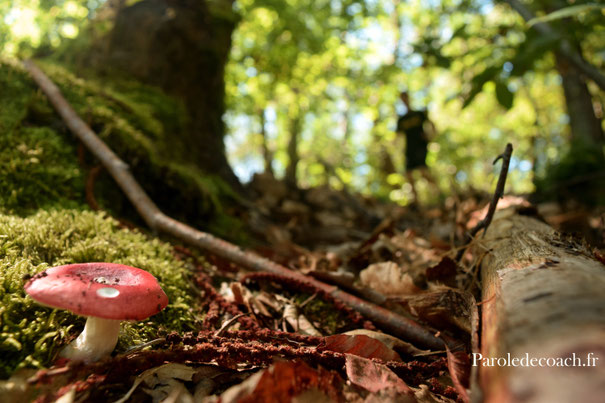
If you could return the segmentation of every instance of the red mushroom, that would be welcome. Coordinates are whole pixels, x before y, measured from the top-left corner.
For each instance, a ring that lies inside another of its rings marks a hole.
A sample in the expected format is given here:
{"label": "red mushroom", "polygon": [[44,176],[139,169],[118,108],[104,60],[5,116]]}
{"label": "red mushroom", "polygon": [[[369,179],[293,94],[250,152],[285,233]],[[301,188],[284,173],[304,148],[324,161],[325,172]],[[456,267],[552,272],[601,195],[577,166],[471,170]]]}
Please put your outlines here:
{"label": "red mushroom", "polygon": [[34,276],[25,286],[25,291],[37,302],[50,307],[68,310],[76,314],[88,317],[83,332],[61,352],[61,356],[70,359],[88,362],[95,361],[112,352],[117,343],[121,320],[141,320],[158,313],[168,304],[168,298],[153,275],[143,270],[131,266],[109,263],[82,263],[60,266],[48,269]]}

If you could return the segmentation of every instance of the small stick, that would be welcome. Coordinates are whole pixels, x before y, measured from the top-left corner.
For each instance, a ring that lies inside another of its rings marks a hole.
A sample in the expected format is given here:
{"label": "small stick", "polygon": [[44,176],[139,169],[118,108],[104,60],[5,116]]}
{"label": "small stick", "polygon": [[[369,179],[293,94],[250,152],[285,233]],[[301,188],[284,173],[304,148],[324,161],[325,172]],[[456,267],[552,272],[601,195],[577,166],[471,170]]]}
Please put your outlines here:
{"label": "small stick", "polygon": [[[468,234],[464,244],[469,244],[469,243],[481,229],[484,229],[483,237],[485,233],[490,225],[498,203],[499,199],[503,197],[506,180],[509,168],[510,160],[513,150],[512,144],[508,143],[505,148],[504,152],[497,157],[493,162],[493,166],[501,159],[503,161],[497,185],[486,215]],[[460,261],[466,250],[466,248],[462,248],[458,253],[456,257],[456,261]]]}
{"label": "small stick", "polygon": [[166,215],[161,211],[136,180],[130,171],[129,166],[116,155],[93,131],[78,115],[61,93],[59,89],[31,60],[26,60],[24,65],[69,128],[100,161],[126,195],[143,219],[152,230],[164,232],[192,245],[226,259],[253,271],[265,271],[310,283],[359,312],[375,323],[385,331],[423,347],[441,351],[444,347],[444,341],[438,338],[430,331],[414,321],[384,308],[347,293],[339,289],[294,271],[258,255],[243,250],[237,246],[207,233],[193,228]]}

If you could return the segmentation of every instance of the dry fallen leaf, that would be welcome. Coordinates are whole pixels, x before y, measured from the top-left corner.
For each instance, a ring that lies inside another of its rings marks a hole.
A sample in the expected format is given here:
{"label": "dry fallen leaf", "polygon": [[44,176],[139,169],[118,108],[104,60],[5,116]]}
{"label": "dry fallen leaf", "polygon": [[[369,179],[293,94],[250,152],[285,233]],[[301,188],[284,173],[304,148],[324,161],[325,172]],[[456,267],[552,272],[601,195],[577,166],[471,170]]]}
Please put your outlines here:
{"label": "dry fallen leaf", "polygon": [[352,336],[364,335],[377,340],[385,344],[389,348],[402,353],[414,356],[421,356],[430,354],[431,350],[421,350],[409,343],[401,340],[391,335],[366,329],[357,329],[343,333]]}
{"label": "dry fallen leaf", "polygon": [[428,281],[440,283],[444,284],[451,287],[456,287],[456,275],[458,271],[458,266],[454,260],[446,256],[437,264],[426,269],[426,277]]}
{"label": "dry fallen leaf", "polygon": [[384,262],[372,264],[360,272],[360,280],[363,286],[368,287],[378,292],[387,296],[401,296],[417,294],[422,290],[414,284],[412,277],[394,262]]}
{"label": "dry fallen leaf", "polygon": [[444,286],[438,286],[433,288],[434,290],[401,299],[403,303],[408,305],[410,312],[414,315],[438,329],[442,329],[449,328],[453,330],[459,329],[471,335],[471,318],[473,309],[476,309],[474,299],[470,293],[451,288]]}
{"label": "dry fallen leaf", "polygon": [[455,401],[446,397],[434,394],[430,391],[428,385],[423,384],[416,388],[411,388],[414,392],[415,397],[418,403],[455,403]]}
{"label": "dry fallen leaf", "polygon": [[72,403],[75,401],[76,393],[76,387],[74,386],[69,389],[69,391],[64,394],[59,398],[54,402],[56,403]]}
{"label": "dry fallen leaf", "polygon": [[291,325],[295,332],[307,335],[316,336],[321,337],[322,335],[311,323],[304,315],[300,314],[298,308],[293,304],[286,304],[284,307],[283,318]]}
{"label": "dry fallen leaf", "polygon": [[[288,362],[284,361],[277,361],[272,366],[253,375],[245,381],[226,390],[220,397],[221,403],[259,403],[288,402],[295,401],[296,396],[300,402],[309,402],[306,392],[311,391],[319,391],[323,399],[312,401],[319,403],[337,401],[341,400],[341,391],[343,382],[338,373],[321,368],[315,369],[301,361]],[[312,396],[318,397],[317,393]]]}
{"label": "dry fallen leaf", "polygon": [[318,351],[328,350],[343,353],[351,354],[370,359],[376,358],[385,361],[402,361],[397,353],[380,341],[362,334],[357,335],[339,334],[331,336],[325,338],[323,343],[317,347]]}
{"label": "dry fallen leaf", "polygon": [[345,367],[348,379],[352,383],[370,392],[375,393],[385,391],[389,389],[407,399],[405,401],[412,402],[416,400],[413,397],[413,392],[404,381],[386,366],[371,360],[347,353]]}
{"label": "dry fallen leaf", "polygon": [[170,379],[167,384],[158,386],[154,389],[144,388],[143,390],[152,397],[152,403],[194,403],[193,397],[182,382]]}
{"label": "dry fallen leaf", "polygon": [[[169,384],[174,385],[176,379],[183,381],[191,381],[197,369],[182,364],[174,363],[168,363],[145,371],[137,376],[130,390],[120,399],[113,403],[123,403],[127,401],[141,383],[145,382],[149,387],[153,388],[159,384]],[[164,397],[168,396],[167,393]]]}
{"label": "dry fallen leaf", "polygon": [[470,401],[467,391],[469,384],[471,368],[469,355],[464,351],[452,352],[446,344],[447,359],[448,369],[454,386],[460,397],[465,403],[469,403]]}

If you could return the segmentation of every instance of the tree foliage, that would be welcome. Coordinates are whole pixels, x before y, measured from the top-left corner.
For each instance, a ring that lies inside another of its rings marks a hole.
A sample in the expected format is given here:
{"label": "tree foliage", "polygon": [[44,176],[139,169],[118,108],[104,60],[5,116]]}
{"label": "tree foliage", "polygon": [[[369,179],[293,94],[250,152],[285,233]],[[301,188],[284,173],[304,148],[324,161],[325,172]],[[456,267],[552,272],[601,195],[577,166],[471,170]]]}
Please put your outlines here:
{"label": "tree foliage", "polygon": [[[438,131],[431,140],[427,162],[444,193],[468,186],[490,190],[496,181],[491,161],[509,141],[515,145],[509,182],[515,192],[527,192],[534,189],[535,177],[542,177],[567,154],[572,137],[560,73],[555,54],[563,39],[574,43],[587,63],[603,71],[605,49],[603,7],[589,1],[544,0],[523,4],[537,18],[528,24],[508,1],[472,0],[407,1],[393,0],[237,0],[232,7],[240,18],[233,40],[230,60],[226,70],[227,142],[231,163],[244,181],[253,173],[270,169],[280,178],[292,173],[292,159],[297,159],[296,178],[298,186],[329,185],[407,202],[411,194],[404,175],[404,140],[394,133],[397,114],[404,110],[397,97],[401,90],[410,91],[413,108],[426,108]],[[2,27],[5,53],[27,52],[30,47],[58,46],[57,40],[70,36],[69,23],[82,30],[94,16],[104,12],[100,2],[73,0],[40,0],[34,3],[0,1],[4,17]],[[585,80],[597,118],[603,115],[604,92],[590,80]],[[25,36],[13,22],[29,18],[32,27]],[[536,23],[548,23],[554,34],[546,36],[536,29]]]}
{"label": "tree foliage", "polygon": [[[259,146],[266,140],[276,155],[274,164],[278,174],[285,172],[287,161],[286,147],[290,132],[287,122],[294,112],[291,103],[297,103],[296,114],[304,109],[303,134],[299,147],[303,156],[299,170],[299,184],[313,185],[325,182],[404,200],[409,197],[403,178],[402,141],[393,134],[397,110],[397,93],[404,88],[411,92],[413,107],[426,107],[439,132],[430,145],[428,162],[439,178],[442,189],[447,190],[457,183],[487,189],[493,184],[489,162],[509,140],[516,144],[511,183],[517,191],[531,191],[534,174],[543,175],[549,164],[561,158],[569,141],[565,101],[552,54],[560,40],[559,36],[545,37],[532,29],[506,4],[486,2],[445,0],[431,3],[389,1],[346,4],[334,2],[321,13],[312,12],[312,23],[335,28],[326,21],[342,22],[336,29],[323,29],[323,43],[309,54],[307,41],[317,44],[322,42],[312,30],[298,29],[295,37],[288,36],[301,20],[293,17],[311,9],[305,2],[280,3],[281,9],[268,8],[264,2],[252,2],[242,10],[242,21],[236,34],[228,76],[230,113],[227,118],[232,134],[233,160],[239,162],[240,174],[261,169]],[[597,66],[604,62],[596,56],[604,46],[598,21],[601,13],[585,8],[573,20],[575,40],[583,45],[587,59]],[[602,93],[594,85],[591,89],[596,104],[602,104]],[[554,5],[537,4],[537,12],[542,14]],[[384,170],[384,161],[393,161],[392,173]],[[259,126],[264,113],[264,130]]]}

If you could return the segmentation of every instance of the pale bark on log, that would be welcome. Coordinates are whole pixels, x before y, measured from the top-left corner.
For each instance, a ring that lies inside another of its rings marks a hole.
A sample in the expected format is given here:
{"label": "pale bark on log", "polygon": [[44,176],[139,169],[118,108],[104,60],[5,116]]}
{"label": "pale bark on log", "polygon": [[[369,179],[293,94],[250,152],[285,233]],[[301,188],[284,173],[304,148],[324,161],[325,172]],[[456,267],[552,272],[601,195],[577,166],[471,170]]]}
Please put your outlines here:
{"label": "pale bark on log", "polygon": [[[563,236],[544,223],[534,218],[518,215],[511,209],[498,211],[484,239],[476,249],[487,253],[482,263],[483,298],[482,313],[481,353],[484,358],[526,357],[543,358],[572,364],[574,355],[579,359],[580,366],[480,366],[479,381],[485,402],[602,402],[605,395],[605,265],[596,260],[585,246],[571,238]],[[589,356],[595,359],[596,366],[590,366]],[[480,401],[482,397],[475,394],[475,400]]]}

